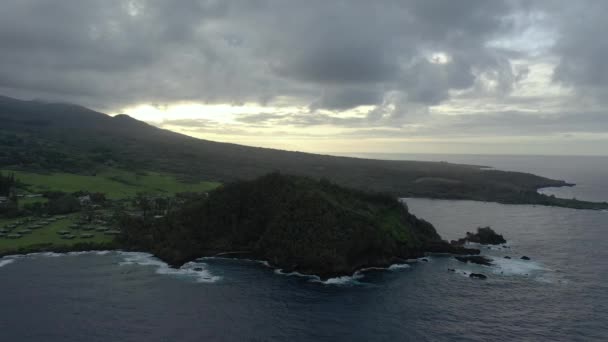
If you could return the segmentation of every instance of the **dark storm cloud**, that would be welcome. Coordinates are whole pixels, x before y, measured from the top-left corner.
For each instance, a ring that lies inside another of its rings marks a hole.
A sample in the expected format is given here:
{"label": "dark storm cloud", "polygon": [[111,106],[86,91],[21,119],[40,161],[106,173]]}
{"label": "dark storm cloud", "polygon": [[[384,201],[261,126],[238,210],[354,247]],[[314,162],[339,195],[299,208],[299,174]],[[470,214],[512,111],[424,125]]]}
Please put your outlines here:
{"label": "dark storm cloud", "polygon": [[[449,98],[449,90],[470,88],[481,72],[492,73],[509,83],[515,76],[503,65],[509,51],[501,51],[485,44],[491,39],[511,32],[509,17],[517,8],[508,1],[305,1],[116,1],[76,1],[4,0],[0,17],[0,91],[15,95],[71,101],[109,109],[145,102],[191,101],[240,103],[251,101],[264,103],[280,96],[289,96],[300,104],[339,110],[357,106],[382,104],[388,92],[399,92],[401,101],[434,104]],[[428,63],[428,59],[437,51],[453,57],[446,65]]]}

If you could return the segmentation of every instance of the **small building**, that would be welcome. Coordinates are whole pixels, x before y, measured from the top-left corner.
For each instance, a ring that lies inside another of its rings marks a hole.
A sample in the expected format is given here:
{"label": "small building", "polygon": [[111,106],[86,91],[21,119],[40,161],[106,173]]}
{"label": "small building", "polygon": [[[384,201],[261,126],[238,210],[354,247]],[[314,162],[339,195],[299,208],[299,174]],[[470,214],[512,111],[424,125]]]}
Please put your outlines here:
{"label": "small building", "polygon": [[57,234],[62,235],[67,235],[71,234],[71,232],[66,230],[60,230],[62,231],[58,231]]}
{"label": "small building", "polygon": [[8,233],[7,238],[12,239],[18,239],[22,237],[22,235],[20,234],[9,234]]}

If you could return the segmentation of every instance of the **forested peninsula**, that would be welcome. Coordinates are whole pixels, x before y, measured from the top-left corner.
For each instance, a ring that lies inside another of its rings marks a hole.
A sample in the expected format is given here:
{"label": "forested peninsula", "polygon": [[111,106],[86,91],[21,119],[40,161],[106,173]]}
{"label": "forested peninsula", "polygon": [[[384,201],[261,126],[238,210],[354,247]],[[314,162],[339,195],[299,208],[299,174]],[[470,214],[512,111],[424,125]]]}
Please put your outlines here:
{"label": "forested peninsula", "polygon": [[251,181],[244,181],[228,184],[210,192],[190,199],[163,217],[147,215],[142,212],[138,215],[126,215],[121,223],[122,234],[117,239],[122,248],[150,252],[175,267],[197,258],[226,253],[236,256],[266,260],[273,266],[284,270],[317,275],[324,278],[350,274],[364,267],[385,267],[395,263],[402,263],[409,259],[421,257],[427,253],[478,254],[478,250],[455,246],[443,241],[431,224],[412,215],[404,204],[392,196],[341,187],[329,181],[273,173]]}

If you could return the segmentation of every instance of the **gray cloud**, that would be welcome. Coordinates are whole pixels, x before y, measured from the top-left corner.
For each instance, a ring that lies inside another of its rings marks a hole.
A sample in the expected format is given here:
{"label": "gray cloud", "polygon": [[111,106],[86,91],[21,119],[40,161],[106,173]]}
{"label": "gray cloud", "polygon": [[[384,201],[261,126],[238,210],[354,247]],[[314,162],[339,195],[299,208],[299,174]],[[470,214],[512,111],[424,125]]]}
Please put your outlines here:
{"label": "gray cloud", "polygon": [[[192,101],[242,103],[248,101],[264,103],[281,96],[290,96],[300,104],[337,110],[363,105],[381,105],[387,92],[402,92],[406,101],[434,104],[447,99],[449,90],[470,87],[478,76],[473,70],[486,70],[500,75],[511,73],[487,61],[503,53],[486,46],[487,40],[510,31],[508,16],[516,9],[509,2],[495,1],[355,1],[254,1],[250,2],[193,0],[174,2],[156,0],[112,1],[72,1],[12,0],[4,2],[0,17],[0,43],[4,47],[0,59],[0,90],[12,94],[77,102],[104,109],[145,102]],[[434,51],[454,56],[453,62],[441,67],[423,61]]]}
{"label": "gray cloud", "polygon": [[[463,0],[459,1],[420,0],[344,1],[239,1],[187,0],[176,2],[160,0],[97,0],[85,1],[5,0],[0,11],[0,93],[13,96],[74,102],[110,112],[141,103],[168,104],[179,101],[239,104],[253,102],[274,106],[275,102],[308,108],[309,112],[294,114],[278,112],[237,116],[240,125],[257,126],[288,125],[298,127],[325,125],[355,128],[372,135],[427,134],[541,134],[545,132],[607,132],[604,110],[608,93],[608,42],[603,38],[608,5],[600,1]],[[542,114],[549,103],[554,110],[561,105],[548,95],[511,97],[512,92],[532,74],[528,64],[540,61],[555,65],[553,82],[574,88],[580,110]],[[493,98],[500,98],[499,112],[461,117],[432,116],[429,108],[455,100],[468,101],[482,107]],[[221,128],[228,134],[231,129],[206,120],[168,120],[158,125],[217,132]],[[324,109],[339,112],[363,105],[374,106],[365,116],[347,117],[328,114]],[[554,42],[538,42],[529,37],[530,32],[549,32]],[[510,105],[537,108],[540,113],[526,114],[509,109]],[[593,100],[595,112],[585,107],[587,98]],[[526,48],[515,48],[511,42],[518,39]],[[415,130],[410,123],[420,123]]]}
{"label": "gray cloud", "polygon": [[554,9],[555,21],[561,34],[559,39],[554,47],[554,52],[561,58],[554,74],[554,80],[574,87],[589,95],[589,91],[605,98],[608,82],[608,42],[604,37],[606,32],[605,15],[608,11],[608,3],[600,1],[583,1],[574,2],[567,7],[567,12],[560,8]]}

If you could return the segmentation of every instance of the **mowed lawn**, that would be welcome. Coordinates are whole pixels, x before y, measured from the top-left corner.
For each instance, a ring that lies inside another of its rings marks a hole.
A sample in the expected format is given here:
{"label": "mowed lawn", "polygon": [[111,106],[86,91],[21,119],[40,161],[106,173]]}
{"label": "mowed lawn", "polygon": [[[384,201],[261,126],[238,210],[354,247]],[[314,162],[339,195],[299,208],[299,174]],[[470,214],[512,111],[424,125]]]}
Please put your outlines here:
{"label": "mowed lawn", "polygon": [[[17,250],[20,248],[26,248],[42,244],[51,244],[54,246],[71,246],[75,244],[84,242],[93,243],[108,243],[113,240],[114,236],[105,235],[101,232],[89,231],[82,231],[69,228],[76,220],[79,214],[73,214],[64,219],[53,222],[44,227],[33,230],[28,234],[24,234],[20,239],[9,239],[5,237],[0,237],[0,253]],[[71,231],[77,238],[70,240],[61,239],[61,235],[57,233],[62,230]],[[8,224],[10,224],[21,219],[0,219],[0,229],[2,229]],[[83,233],[89,233],[95,236],[87,239],[79,237]],[[24,228],[30,224],[25,224],[14,229],[15,232]]]}
{"label": "mowed lawn", "polygon": [[142,174],[114,169],[110,169],[99,173],[94,176],[81,175],[66,173],[57,173],[41,174],[21,171],[1,170],[2,174],[14,173],[17,179],[21,182],[28,185],[31,192],[55,191],[76,192],[81,190],[104,193],[109,199],[117,199],[133,197],[138,193],[158,193],[173,194],[181,192],[201,192],[210,191],[221,184],[216,182],[186,182],[178,180],[175,176],[171,175],[149,172]]}

